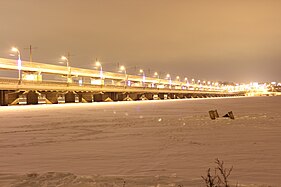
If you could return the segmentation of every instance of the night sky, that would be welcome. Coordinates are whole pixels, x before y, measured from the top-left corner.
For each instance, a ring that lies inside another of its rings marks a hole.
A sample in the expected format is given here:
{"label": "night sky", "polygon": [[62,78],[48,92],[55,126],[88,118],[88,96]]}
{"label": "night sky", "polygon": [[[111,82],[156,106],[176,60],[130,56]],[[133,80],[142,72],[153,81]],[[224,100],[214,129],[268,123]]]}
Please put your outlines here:
{"label": "night sky", "polygon": [[97,58],[102,62],[104,71],[117,71],[117,63],[125,65],[129,73],[133,74],[140,68],[144,69],[147,74],[157,71],[163,75],[170,73],[174,79],[177,76],[206,80],[216,80],[245,82],[254,81],[281,81],[281,0],[275,0],[164,0],[19,0],[0,0],[0,58],[14,58],[9,55],[11,46],[17,46],[21,51],[23,59],[28,60],[30,54],[26,49],[30,44],[35,47],[33,59],[35,61],[53,64],[58,64],[61,56],[69,52],[73,55],[70,60],[73,67],[93,68],[94,59]]}

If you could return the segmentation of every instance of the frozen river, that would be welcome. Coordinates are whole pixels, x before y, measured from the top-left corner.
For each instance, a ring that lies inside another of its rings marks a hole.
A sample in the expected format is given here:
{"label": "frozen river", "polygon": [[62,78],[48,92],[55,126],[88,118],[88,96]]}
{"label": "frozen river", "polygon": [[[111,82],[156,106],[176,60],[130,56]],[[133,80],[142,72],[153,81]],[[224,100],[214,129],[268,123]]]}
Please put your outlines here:
{"label": "frozen river", "polygon": [[[227,98],[128,102],[79,104],[22,106],[0,107],[0,186],[37,186],[29,180],[45,182],[50,178],[58,184],[58,180],[65,181],[72,177],[78,182],[65,186],[96,186],[92,182],[84,183],[86,179],[76,177],[80,176],[99,175],[110,177],[103,180],[116,186],[122,186],[117,176],[122,177],[136,186],[146,184],[152,186],[157,185],[154,180],[161,178],[163,183],[184,184],[184,186],[204,186],[200,175],[205,175],[207,169],[215,167],[214,160],[218,158],[224,161],[227,167],[234,166],[230,179],[233,183],[250,184],[281,186],[281,97],[245,97],[243,98]],[[211,120],[208,115],[208,111],[216,108],[221,116],[232,110],[235,116],[235,120],[220,118],[216,120]],[[37,175],[26,177],[26,173],[38,173],[43,176]],[[61,172],[45,174],[51,172]]]}

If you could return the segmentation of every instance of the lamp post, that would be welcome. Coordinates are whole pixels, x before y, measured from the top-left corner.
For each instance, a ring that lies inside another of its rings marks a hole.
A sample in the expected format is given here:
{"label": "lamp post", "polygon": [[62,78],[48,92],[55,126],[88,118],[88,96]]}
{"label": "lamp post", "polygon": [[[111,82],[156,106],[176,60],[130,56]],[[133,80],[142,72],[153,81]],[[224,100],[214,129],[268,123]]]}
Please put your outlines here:
{"label": "lamp post", "polygon": [[123,73],[124,71],[125,79],[125,86],[127,86],[127,81],[128,77],[127,79],[127,74],[125,66],[121,65],[123,66],[120,66],[120,69]]}
{"label": "lamp post", "polygon": [[154,76],[158,78],[158,84],[160,84],[160,75],[156,72],[155,71]]}
{"label": "lamp post", "polygon": [[171,90],[171,88],[172,82],[170,74],[168,74],[167,73],[166,78],[169,79],[169,84]]}
{"label": "lamp post", "polygon": [[69,63],[69,59],[67,57],[63,56],[60,58],[66,62],[66,64],[68,73],[67,74],[67,83],[71,83],[73,81],[70,81],[70,77],[71,69]]}
{"label": "lamp post", "polygon": [[189,86],[188,78],[186,77],[184,78],[186,85],[187,89]]}
{"label": "lamp post", "polygon": [[18,48],[14,47],[12,47],[11,51],[14,52],[16,52],[18,56],[17,64],[18,68],[18,78],[21,83],[22,79],[22,67],[21,54]]}
{"label": "lamp post", "polygon": [[101,63],[100,63],[97,59],[95,65],[98,67],[100,67],[100,79],[103,79],[103,71]]}
{"label": "lamp post", "polygon": [[145,74],[143,70],[141,68],[139,72],[142,73],[142,77],[143,87],[145,87]]}

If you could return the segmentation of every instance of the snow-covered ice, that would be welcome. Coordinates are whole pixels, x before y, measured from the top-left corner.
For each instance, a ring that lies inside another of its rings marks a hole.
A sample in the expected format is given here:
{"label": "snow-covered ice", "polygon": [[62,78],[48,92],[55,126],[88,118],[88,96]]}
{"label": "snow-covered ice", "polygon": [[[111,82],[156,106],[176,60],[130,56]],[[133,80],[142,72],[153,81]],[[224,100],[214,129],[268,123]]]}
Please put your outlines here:
{"label": "snow-covered ice", "polygon": [[[232,182],[246,185],[253,184],[262,185],[281,186],[281,97],[240,97],[234,98],[198,99],[157,101],[74,104],[21,106],[0,107],[0,186],[28,187],[27,186],[123,186],[124,180],[127,186],[204,186],[201,175],[205,175],[207,168],[215,168],[214,159],[219,158],[229,167],[233,165],[234,169],[230,178]],[[230,111],[234,112],[235,120],[220,118],[214,121],[209,118],[208,111],[216,108],[221,116]]]}

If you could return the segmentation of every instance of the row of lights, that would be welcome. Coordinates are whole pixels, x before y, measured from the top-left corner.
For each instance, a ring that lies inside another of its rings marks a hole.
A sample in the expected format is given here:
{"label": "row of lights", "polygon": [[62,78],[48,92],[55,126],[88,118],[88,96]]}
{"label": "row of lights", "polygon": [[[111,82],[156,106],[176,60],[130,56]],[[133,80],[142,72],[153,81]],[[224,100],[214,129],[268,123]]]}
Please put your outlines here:
{"label": "row of lights", "polygon": [[[22,63],[21,58],[21,54],[18,48],[14,47],[12,47],[11,51],[14,52],[16,52],[18,56],[18,61],[19,78],[21,81],[22,76],[21,75]],[[61,58],[66,64],[68,72],[67,78],[69,82],[71,72],[71,68],[70,65],[69,60],[66,56],[62,56]],[[100,78],[102,79],[104,78],[103,73],[103,69],[102,65],[100,61],[96,60],[95,66],[99,68],[100,70]],[[121,65],[120,67],[120,71],[123,72],[124,72],[125,78],[126,79],[125,84],[127,84],[127,81],[128,77],[127,72],[125,66]],[[146,77],[143,69],[140,69],[139,71],[142,75],[142,80],[144,86],[146,78]],[[210,85],[218,86],[218,82],[210,84],[212,83],[209,81],[203,81],[203,85],[206,85],[206,82],[209,86]],[[172,83],[172,79],[170,74],[167,74],[166,77],[169,81],[170,86]],[[160,80],[160,76],[158,72],[155,72],[154,75],[156,77]],[[188,78],[185,77],[184,80],[189,85]],[[178,75],[175,80],[180,81],[180,77]],[[195,84],[195,79],[192,79],[192,84]],[[196,83],[201,84],[201,82],[199,79]]]}

